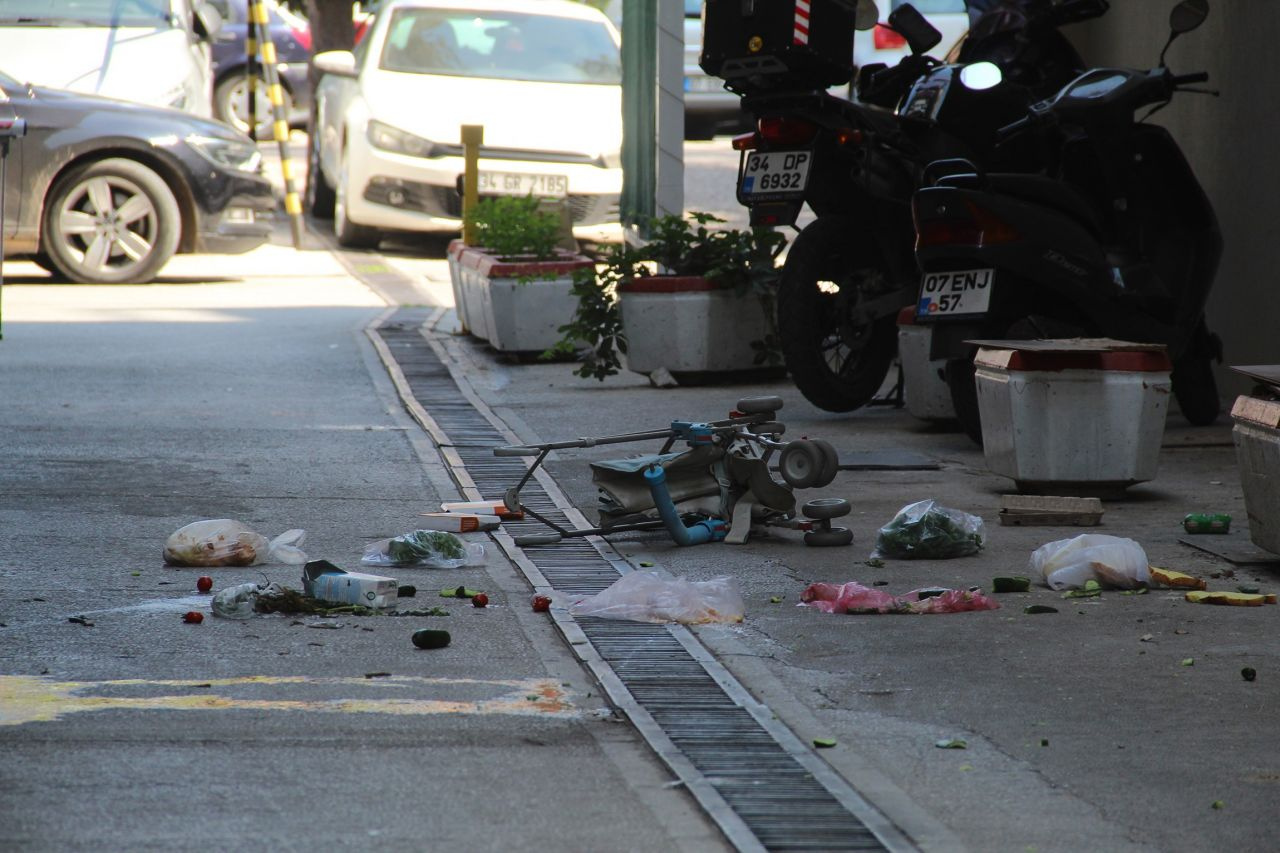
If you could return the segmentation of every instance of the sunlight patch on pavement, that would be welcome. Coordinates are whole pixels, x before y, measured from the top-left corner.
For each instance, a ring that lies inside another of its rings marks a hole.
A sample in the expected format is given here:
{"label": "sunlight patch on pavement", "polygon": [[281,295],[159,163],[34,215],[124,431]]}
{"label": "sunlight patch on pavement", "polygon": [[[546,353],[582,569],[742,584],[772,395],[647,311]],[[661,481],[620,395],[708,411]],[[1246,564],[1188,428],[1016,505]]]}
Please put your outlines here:
{"label": "sunlight patch on pavement", "polygon": [[[252,676],[199,680],[162,680],[128,679],[91,682],[59,681],[43,676],[0,676],[0,726],[56,721],[70,714],[92,711],[127,710],[215,711],[224,710],[279,711],[360,714],[371,713],[401,716],[457,715],[543,717],[573,719],[581,716],[558,681],[541,678],[501,680],[430,678],[407,676],[356,678],[288,676]],[[225,689],[264,686],[294,686],[339,688],[352,695],[323,699],[252,698],[230,695]],[[407,692],[411,689],[443,688],[454,693],[481,691],[485,698],[426,698],[419,696],[386,696],[387,692]],[[102,695],[102,691],[125,692],[136,687],[135,695]],[[194,692],[170,692],[177,688]]]}

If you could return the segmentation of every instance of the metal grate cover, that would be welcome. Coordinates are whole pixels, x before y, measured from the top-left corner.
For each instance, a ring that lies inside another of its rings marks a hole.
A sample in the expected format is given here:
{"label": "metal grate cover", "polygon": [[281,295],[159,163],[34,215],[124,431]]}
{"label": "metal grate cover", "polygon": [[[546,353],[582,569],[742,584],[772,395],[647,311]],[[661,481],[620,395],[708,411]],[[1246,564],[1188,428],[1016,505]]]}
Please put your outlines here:
{"label": "metal grate cover", "polygon": [[[739,849],[792,850],[914,850],[904,837],[748,694],[684,627],[581,618],[575,623],[605,668],[593,667],[614,702],[622,708]],[[413,400],[425,411],[429,428],[456,460],[454,475],[464,487],[471,483],[482,499],[497,499],[527,471],[523,459],[494,457],[491,448],[513,442],[460,388],[446,364],[420,330],[426,317],[424,309],[402,308],[372,332],[385,359],[393,359]],[[587,595],[608,588],[621,574],[596,541],[570,538],[558,544],[515,549],[555,591]],[[576,527],[563,506],[534,478],[521,490],[522,501],[560,525]],[[546,532],[537,521],[503,523],[507,533]],[[679,756],[667,754],[670,744]]]}

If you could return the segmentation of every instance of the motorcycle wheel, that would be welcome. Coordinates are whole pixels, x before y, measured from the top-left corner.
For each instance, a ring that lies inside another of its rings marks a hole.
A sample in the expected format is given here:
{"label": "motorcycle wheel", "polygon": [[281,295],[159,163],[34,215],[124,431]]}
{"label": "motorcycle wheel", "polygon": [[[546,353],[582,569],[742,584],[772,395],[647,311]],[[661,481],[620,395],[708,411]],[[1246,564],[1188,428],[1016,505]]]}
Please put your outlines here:
{"label": "motorcycle wheel", "polygon": [[983,439],[975,376],[976,369],[973,359],[954,359],[948,362],[944,372],[956,418],[961,429],[977,446],[983,446]]}
{"label": "motorcycle wheel", "polygon": [[834,412],[849,412],[866,404],[880,389],[897,350],[896,313],[858,324],[851,320],[857,299],[866,297],[865,286],[883,281],[885,275],[878,245],[855,220],[839,217],[815,219],[796,237],[784,265],[778,295],[778,328],[785,364],[793,380],[805,398],[819,408]]}

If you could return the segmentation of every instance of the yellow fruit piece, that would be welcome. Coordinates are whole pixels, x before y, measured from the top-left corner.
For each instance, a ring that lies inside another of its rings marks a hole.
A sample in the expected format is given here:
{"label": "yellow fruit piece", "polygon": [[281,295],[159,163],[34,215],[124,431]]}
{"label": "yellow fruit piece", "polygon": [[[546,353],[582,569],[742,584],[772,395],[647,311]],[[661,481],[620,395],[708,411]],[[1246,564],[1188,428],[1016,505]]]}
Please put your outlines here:
{"label": "yellow fruit piece", "polygon": [[1211,592],[1205,591],[1191,591],[1184,594],[1187,602],[1239,606],[1261,606],[1265,604],[1274,604],[1276,599],[1275,594],[1258,594],[1218,591]]}
{"label": "yellow fruit piece", "polygon": [[1199,590],[1207,590],[1207,583],[1204,579],[1183,573],[1150,565],[1149,569],[1152,580],[1169,587]]}

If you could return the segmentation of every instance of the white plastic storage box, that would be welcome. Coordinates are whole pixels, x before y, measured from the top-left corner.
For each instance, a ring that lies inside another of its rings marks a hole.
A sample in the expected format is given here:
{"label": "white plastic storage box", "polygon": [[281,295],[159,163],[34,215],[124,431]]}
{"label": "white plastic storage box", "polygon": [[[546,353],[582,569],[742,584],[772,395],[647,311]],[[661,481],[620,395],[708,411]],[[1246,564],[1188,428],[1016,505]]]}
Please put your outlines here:
{"label": "white plastic storage box", "polygon": [[761,301],[753,294],[740,295],[732,289],[721,288],[699,276],[654,276],[625,282],[618,287],[622,323],[627,340],[626,365],[629,370],[645,374],[663,367],[674,374],[761,369],[754,361],[756,351],[750,344],[765,339],[769,330]]}
{"label": "white plastic storage box", "polygon": [[945,359],[930,360],[932,326],[916,324],[915,306],[907,306],[898,314],[898,350],[903,372],[905,407],[912,416],[924,420],[947,420],[955,418],[955,411],[944,375]]}
{"label": "white plastic storage box", "polygon": [[1237,398],[1232,410],[1234,440],[1251,540],[1258,547],[1274,553],[1280,553],[1280,402],[1245,396]]}
{"label": "white plastic storage box", "polygon": [[976,383],[986,461],[991,471],[1013,479],[1022,493],[1111,495],[1156,476],[1170,390],[1170,361],[1162,346],[1101,339],[1026,341],[974,341],[981,346],[976,361]]}

